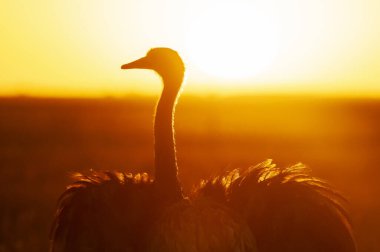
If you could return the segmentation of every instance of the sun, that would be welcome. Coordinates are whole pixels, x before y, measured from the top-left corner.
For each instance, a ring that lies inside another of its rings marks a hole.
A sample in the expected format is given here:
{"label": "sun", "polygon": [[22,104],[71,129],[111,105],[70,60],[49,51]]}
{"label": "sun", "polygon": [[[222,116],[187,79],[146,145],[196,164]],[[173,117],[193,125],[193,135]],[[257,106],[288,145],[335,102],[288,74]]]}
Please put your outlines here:
{"label": "sun", "polygon": [[240,79],[252,76],[258,74],[271,64],[275,58],[278,50],[278,33],[276,20],[271,7],[264,3],[257,1],[255,3],[237,2],[221,3],[211,6],[204,11],[193,17],[188,26],[186,37],[185,53],[190,63],[194,65],[205,73],[218,77]]}

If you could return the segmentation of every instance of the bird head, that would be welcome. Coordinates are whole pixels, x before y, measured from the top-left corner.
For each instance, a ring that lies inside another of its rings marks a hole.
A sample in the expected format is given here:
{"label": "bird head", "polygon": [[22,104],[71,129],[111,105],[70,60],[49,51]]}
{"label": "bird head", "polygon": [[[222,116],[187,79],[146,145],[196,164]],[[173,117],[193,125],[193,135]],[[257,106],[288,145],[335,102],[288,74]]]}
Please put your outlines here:
{"label": "bird head", "polygon": [[156,72],[162,77],[164,81],[164,85],[179,85],[180,86],[183,80],[185,69],[184,63],[179,55],[175,50],[168,48],[152,48],[146,55],[146,56],[132,62],[122,65],[120,69],[150,69]]}

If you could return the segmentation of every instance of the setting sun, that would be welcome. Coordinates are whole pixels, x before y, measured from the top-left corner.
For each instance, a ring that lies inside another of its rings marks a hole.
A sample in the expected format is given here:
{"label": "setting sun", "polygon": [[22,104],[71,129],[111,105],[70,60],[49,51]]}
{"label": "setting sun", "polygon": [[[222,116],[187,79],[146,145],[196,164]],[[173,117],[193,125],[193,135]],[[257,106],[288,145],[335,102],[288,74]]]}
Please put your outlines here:
{"label": "setting sun", "polygon": [[200,68],[205,73],[219,77],[235,79],[253,76],[263,70],[272,63],[277,53],[279,40],[276,20],[273,11],[268,4],[263,4],[244,2],[233,2],[229,3],[223,3],[205,8],[195,19],[189,26],[187,31],[185,45],[189,60]]}

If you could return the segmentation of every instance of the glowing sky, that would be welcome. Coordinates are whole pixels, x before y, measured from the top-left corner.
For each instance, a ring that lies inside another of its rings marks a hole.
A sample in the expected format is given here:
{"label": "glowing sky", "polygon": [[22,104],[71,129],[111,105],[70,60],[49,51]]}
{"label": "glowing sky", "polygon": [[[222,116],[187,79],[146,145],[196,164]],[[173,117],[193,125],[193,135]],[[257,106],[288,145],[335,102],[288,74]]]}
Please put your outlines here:
{"label": "glowing sky", "polygon": [[[120,65],[144,55],[149,48],[159,46],[173,47],[183,55],[187,63],[188,79],[185,91],[191,93],[235,93],[251,91],[270,93],[311,93],[380,96],[380,0],[374,0],[235,0],[231,1],[215,0],[8,0],[1,0],[0,8],[0,95],[75,96],[119,96],[131,93],[151,93],[159,90],[158,78],[152,73],[145,71],[124,72],[119,69]],[[215,65],[222,61],[228,61],[232,55],[243,55],[242,60],[231,65],[243,69],[272,58],[254,74],[235,79],[225,78],[222,74],[229,65]],[[255,19],[239,23],[243,12],[250,13],[250,9],[246,7],[247,2],[252,3],[252,13],[265,13],[266,21]],[[246,58],[253,57],[255,51],[269,51],[257,62]],[[272,41],[257,43],[256,38],[265,38]],[[250,45],[253,51],[247,50],[246,55],[240,50]],[[262,31],[270,31],[272,35],[265,37]],[[235,7],[219,9],[224,4]],[[202,68],[202,64],[211,59],[210,63]],[[262,48],[272,42],[274,47]],[[206,69],[213,66],[217,72]]]}

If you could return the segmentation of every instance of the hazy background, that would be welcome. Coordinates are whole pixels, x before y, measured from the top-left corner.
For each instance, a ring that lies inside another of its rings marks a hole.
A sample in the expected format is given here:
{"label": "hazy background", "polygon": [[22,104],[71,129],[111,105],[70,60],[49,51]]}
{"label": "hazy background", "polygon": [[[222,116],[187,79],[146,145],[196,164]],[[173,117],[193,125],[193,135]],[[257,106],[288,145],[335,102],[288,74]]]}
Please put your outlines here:
{"label": "hazy background", "polygon": [[[380,251],[380,204],[378,197],[380,190],[379,180],[380,144],[380,100],[301,97],[262,97],[258,96],[240,97],[211,97],[184,97],[180,100],[177,111],[176,126],[177,147],[180,178],[187,192],[201,179],[239,167],[245,168],[271,157],[278,165],[285,166],[301,161],[313,169],[314,174],[330,181],[348,198],[360,252]],[[59,99],[4,98],[0,100],[0,251],[46,251],[48,246],[48,235],[57,199],[69,182],[69,172],[96,170],[117,170],[133,172],[152,172],[153,162],[153,147],[152,114],[155,102],[153,98],[136,97],[121,99]]]}
{"label": "hazy background", "polygon": [[78,1],[56,0],[1,0],[0,8],[0,252],[17,251],[47,251],[48,233],[57,199],[69,182],[69,172],[93,169],[113,169],[134,172],[152,172],[153,162],[152,116],[156,97],[161,89],[157,75],[147,71],[120,71],[121,65],[144,55],[149,48],[160,46],[171,47],[179,51],[186,64],[187,81],[177,110],[176,127],[180,176],[186,191],[201,179],[239,167],[246,168],[269,157],[283,167],[301,161],[312,168],[315,174],[330,181],[347,196],[351,203],[351,209],[360,252],[380,251],[380,203],[378,199],[380,171],[380,0],[200,0],[82,0]]}

